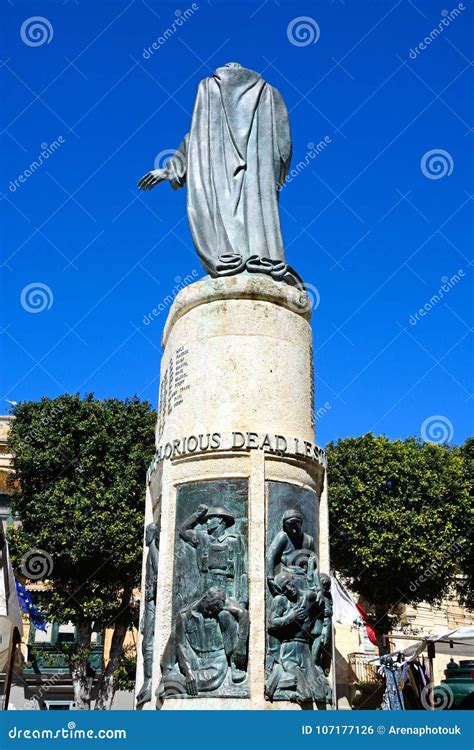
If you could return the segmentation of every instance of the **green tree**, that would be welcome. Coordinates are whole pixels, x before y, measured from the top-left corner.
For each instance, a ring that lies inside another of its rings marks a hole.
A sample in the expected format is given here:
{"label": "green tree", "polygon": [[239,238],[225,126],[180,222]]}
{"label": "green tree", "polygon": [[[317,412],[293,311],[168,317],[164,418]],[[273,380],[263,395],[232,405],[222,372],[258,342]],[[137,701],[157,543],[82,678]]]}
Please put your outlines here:
{"label": "green tree", "polygon": [[113,629],[108,663],[101,676],[96,708],[109,708],[115,692],[114,675],[121,659],[126,632],[137,620],[136,608],[132,604],[132,590],[140,584],[144,514],[146,469],[153,453],[155,414],[148,403],[135,398],[120,401],[115,399],[97,400],[92,396],[66,395],[53,399],[44,398],[39,402],[22,402],[15,407],[9,443],[13,456],[14,474],[18,489],[12,499],[12,507],[22,523],[10,532],[10,544],[17,573],[28,568],[29,552],[38,548],[46,553],[48,594],[45,615],[49,621],[72,622],[76,627],[77,643],[63,648],[71,671],[76,704],[79,709],[90,709],[90,682],[87,678],[87,661],[92,648],[91,637],[93,630]]}
{"label": "green tree", "polygon": [[397,607],[402,604],[416,604],[422,600],[434,605],[460,585],[459,574],[468,571],[458,563],[463,557],[467,559],[473,521],[468,476],[465,457],[461,448],[422,442],[414,438],[395,440],[368,434],[361,437],[344,439],[328,445],[328,470],[331,565],[353,589],[371,605],[369,614],[378,633],[388,633],[398,618]]}
{"label": "green tree", "polygon": [[457,589],[461,603],[470,609],[474,611],[474,536],[473,532],[474,522],[472,510],[474,506],[473,500],[474,490],[474,438],[467,439],[460,449],[464,459],[466,476],[469,484],[469,490],[471,494],[470,537],[465,545],[461,548],[458,560],[462,575],[457,580]]}

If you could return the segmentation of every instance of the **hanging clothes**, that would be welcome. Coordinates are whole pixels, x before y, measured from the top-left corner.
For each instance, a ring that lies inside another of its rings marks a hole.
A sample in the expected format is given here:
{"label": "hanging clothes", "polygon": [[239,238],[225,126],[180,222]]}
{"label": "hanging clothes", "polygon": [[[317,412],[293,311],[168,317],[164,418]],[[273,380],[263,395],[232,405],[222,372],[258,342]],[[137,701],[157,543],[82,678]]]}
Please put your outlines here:
{"label": "hanging clothes", "polygon": [[403,681],[401,669],[401,665],[394,662],[391,656],[381,656],[378,673],[385,678],[385,689],[381,705],[381,710],[405,710],[403,696]]}
{"label": "hanging clothes", "polygon": [[425,668],[419,659],[415,658],[414,660],[405,663],[402,669],[402,675],[405,679],[403,687],[403,697],[406,710],[425,710],[426,706],[423,703],[422,698],[423,690],[429,681]]}
{"label": "hanging clothes", "polygon": [[402,673],[404,677],[403,696],[405,708],[407,710],[419,710],[423,708],[420,697],[420,690],[414,674],[413,665],[405,663]]}

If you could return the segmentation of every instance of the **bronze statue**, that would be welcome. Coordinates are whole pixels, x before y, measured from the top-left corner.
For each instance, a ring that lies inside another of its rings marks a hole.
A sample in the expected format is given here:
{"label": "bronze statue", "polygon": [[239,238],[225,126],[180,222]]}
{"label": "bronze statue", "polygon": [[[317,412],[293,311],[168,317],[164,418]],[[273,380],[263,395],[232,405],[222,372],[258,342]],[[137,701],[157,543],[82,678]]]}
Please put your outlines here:
{"label": "bronze statue", "polygon": [[[313,536],[303,531],[303,517],[300,510],[292,508],[285,511],[282,518],[282,529],[275,537],[267,553],[266,560],[266,567],[267,583],[271,592],[275,592],[275,573],[289,571],[300,577],[307,575],[309,566],[310,573],[317,577],[317,567],[315,542]],[[306,588],[305,584],[301,580],[301,588]],[[314,585],[319,586],[317,579]]]}
{"label": "bronze statue", "polygon": [[[202,503],[193,514],[183,522],[179,530],[179,534],[182,540],[196,549],[198,569],[200,574],[198,592],[201,593],[213,587],[221,588],[227,596],[231,597],[245,606],[248,598],[247,589],[246,556],[245,544],[242,535],[234,529],[235,519],[233,515],[224,508],[216,507],[210,508]],[[206,530],[197,530],[196,526],[205,524]]]}
{"label": "bronze statue", "polygon": [[271,602],[268,620],[268,634],[274,639],[267,654],[267,668],[266,693],[267,699],[289,700],[301,703],[309,701],[324,702],[328,699],[328,684],[321,669],[314,662],[311,649],[314,639],[313,630],[321,608],[321,595],[313,591],[300,592],[291,573],[285,571],[278,574],[275,579],[275,584],[280,593],[275,596]]}
{"label": "bronze statue", "polygon": [[321,574],[320,579],[322,588],[323,600],[323,609],[318,620],[314,631],[315,639],[312,648],[312,652],[314,661],[317,666],[321,667],[326,676],[329,674],[332,657],[331,646],[332,648],[332,622],[333,608],[331,592],[331,578],[326,574]]}
{"label": "bronze statue", "polygon": [[145,580],[145,598],[144,611],[140,628],[142,635],[142,649],[144,668],[144,683],[137,696],[137,706],[151,700],[151,690],[153,655],[153,646],[156,606],[156,598],[159,554],[158,545],[158,528],[153,522],[146,527],[145,542],[148,547]]}
{"label": "bronze statue", "polygon": [[162,678],[158,691],[158,698],[168,697],[172,694],[181,693],[195,696],[217,690],[228,676],[230,681],[235,684],[243,682],[246,676],[247,646],[249,627],[248,612],[235,601],[226,596],[224,591],[213,586],[198,599],[179,613],[163,655],[161,664]]}
{"label": "bronze statue", "polygon": [[269,547],[266,558],[266,570],[268,589],[273,598],[267,602],[267,644],[265,697],[269,700],[289,700],[301,703],[310,702],[331,703],[331,689],[327,679],[330,663],[327,658],[330,647],[332,608],[328,591],[329,576],[319,575],[315,541],[313,536],[303,530],[303,514],[298,508],[289,508],[282,514],[282,530],[277,532]]}
{"label": "bronze statue", "polygon": [[200,82],[194,107],[190,131],[165,167],[147,172],[137,185],[147,192],[165,179],[175,190],[187,185],[187,213],[195,248],[206,271],[213,277],[233,275],[244,271],[269,274],[275,280],[302,285],[301,280],[285,261],[278,205],[279,191],[288,173],[292,148],[288,112],[279,92],[255,72],[235,63],[228,63]]}

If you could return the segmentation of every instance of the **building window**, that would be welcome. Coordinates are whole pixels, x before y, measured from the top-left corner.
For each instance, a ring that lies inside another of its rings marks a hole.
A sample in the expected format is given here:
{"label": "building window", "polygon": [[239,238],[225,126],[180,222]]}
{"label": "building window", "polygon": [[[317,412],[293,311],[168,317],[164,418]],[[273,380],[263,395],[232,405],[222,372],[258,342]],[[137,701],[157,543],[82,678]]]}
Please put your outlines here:
{"label": "building window", "polygon": [[46,710],[73,710],[74,706],[74,701],[53,701],[55,700],[49,701],[45,701]]}
{"label": "building window", "polygon": [[74,643],[75,639],[75,627],[71,622],[66,624],[61,624],[58,626],[57,637],[57,643]]}
{"label": "building window", "polygon": [[52,629],[52,624],[47,622],[46,627],[46,631],[34,629],[33,632],[33,639],[35,643],[51,643]]}

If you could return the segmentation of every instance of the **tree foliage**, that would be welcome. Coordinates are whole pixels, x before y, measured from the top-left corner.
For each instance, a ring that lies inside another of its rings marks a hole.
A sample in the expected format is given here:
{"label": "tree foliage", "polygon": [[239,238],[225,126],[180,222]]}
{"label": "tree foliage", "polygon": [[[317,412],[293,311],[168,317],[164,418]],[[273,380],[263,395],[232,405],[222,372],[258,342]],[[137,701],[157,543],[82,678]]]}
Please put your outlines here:
{"label": "tree foliage", "polygon": [[474,505],[473,501],[474,475],[474,438],[468,438],[464,444],[460,449],[465,463],[465,469],[471,495],[471,506],[469,519],[466,524],[469,534],[470,541],[460,550],[458,561],[461,570],[464,574],[457,582],[457,587],[460,600],[463,604],[474,611],[474,526],[473,509]]}
{"label": "tree foliage", "polygon": [[12,497],[12,507],[22,524],[10,533],[10,543],[17,574],[28,567],[28,554],[37,549],[43,550],[49,557],[47,618],[76,624],[81,642],[69,657],[71,665],[83,664],[90,646],[90,630],[114,626],[116,636],[113,646],[121,655],[125,632],[136,619],[136,613],[130,605],[132,589],[140,584],[144,514],[146,469],[153,453],[155,413],[147,403],[134,398],[123,401],[112,399],[100,401],[91,396],[66,395],[53,399],[44,398],[39,402],[24,402],[17,405],[9,438],[15,476],[20,488]]}
{"label": "tree foliage", "polygon": [[435,604],[455,589],[465,588],[465,602],[472,591],[472,569],[467,566],[472,557],[472,506],[471,502],[472,470],[470,478],[465,457],[468,449],[422,442],[414,438],[395,440],[368,434],[361,437],[344,439],[328,445],[328,469],[331,563],[352,589],[373,605],[372,613],[380,631],[385,633],[390,626],[389,612],[396,613],[396,604],[415,604],[422,601]]}

